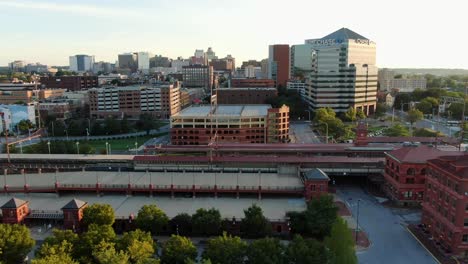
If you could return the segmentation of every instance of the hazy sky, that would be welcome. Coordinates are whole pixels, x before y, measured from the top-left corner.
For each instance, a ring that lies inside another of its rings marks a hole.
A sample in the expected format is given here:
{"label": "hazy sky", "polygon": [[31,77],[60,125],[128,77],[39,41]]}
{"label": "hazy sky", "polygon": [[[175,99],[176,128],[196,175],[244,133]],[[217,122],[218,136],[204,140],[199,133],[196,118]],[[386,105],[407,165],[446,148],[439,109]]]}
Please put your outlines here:
{"label": "hazy sky", "polygon": [[342,27],[349,28],[377,43],[377,62],[379,67],[417,67],[468,68],[468,31],[467,0],[394,0],[390,1],[368,0],[228,0],[54,0],[0,0],[0,22],[1,26],[0,49],[0,66],[15,60],[23,60],[51,65],[68,65],[68,55],[85,54],[95,55],[97,60],[115,62],[119,53],[134,51],[147,51],[175,58],[179,56],[190,57],[196,49],[207,49],[210,45],[220,58],[232,53],[239,65],[242,60],[267,58],[269,44],[301,44],[305,39],[322,37]]}

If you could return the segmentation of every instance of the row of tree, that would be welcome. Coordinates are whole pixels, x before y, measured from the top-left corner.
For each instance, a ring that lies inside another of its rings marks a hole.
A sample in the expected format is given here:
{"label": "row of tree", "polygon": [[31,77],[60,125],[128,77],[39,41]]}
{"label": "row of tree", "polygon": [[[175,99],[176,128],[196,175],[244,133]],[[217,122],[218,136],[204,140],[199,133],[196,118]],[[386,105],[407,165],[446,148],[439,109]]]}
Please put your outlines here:
{"label": "row of tree", "polygon": [[[81,142],[81,143],[77,145],[76,142],[70,141],[51,141],[49,146],[49,142],[41,140],[39,143],[28,146],[23,148],[23,153],[30,154],[49,154],[49,148],[51,154],[78,154],[76,153],[85,154],[95,154],[96,152],[95,148],[89,144],[85,142]],[[9,145],[10,153],[21,153],[21,148],[17,145]]]}

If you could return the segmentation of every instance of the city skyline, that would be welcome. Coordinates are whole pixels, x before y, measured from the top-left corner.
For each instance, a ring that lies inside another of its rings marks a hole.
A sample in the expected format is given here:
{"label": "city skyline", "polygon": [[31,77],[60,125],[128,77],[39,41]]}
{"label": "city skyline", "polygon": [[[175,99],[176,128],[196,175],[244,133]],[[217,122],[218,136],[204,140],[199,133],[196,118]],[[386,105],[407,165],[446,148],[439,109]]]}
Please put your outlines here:
{"label": "city skyline", "polygon": [[[140,1],[129,8],[127,1],[103,1],[99,3],[89,0],[84,0],[77,4],[71,1],[44,0],[36,1],[10,1],[0,0],[0,7],[5,10],[0,17],[0,22],[6,25],[16,22],[12,26],[3,28],[4,35],[8,37],[8,41],[2,43],[2,52],[0,56],[0,66],[6,66],[10,61],[21,60],[59,66],[68,65],[69,56],[80,54],[94,55],[97,61],[115,62],[119,53],[145,51],[174,58],[192,56],[195,49],[206,49],[211,46],[218,56],[223,57],[230,54],[240,62],[252,59],[260,60],[268,57],[268,46],[274,44],[303,44],[305,39],[320,38],[342,27],[346,27],[378,43],[377,67],[450,68],[468,68],[468,53],[460,52],[468,37],[459,33],[464,10],[462,1],[450,0],[442,6],[433,1],[413,1],[409,3],[399,0],[384,8],[378,8],[371,0],[362,0],[340,3],[338,10],[336,3],[321,3],[313,4],[300,0],[288,1],[289,9],[282,5],[274,5],[267,1],[238,1],[233,5],[226,1],[192,1],[181,0],[176,3],[167,0],[155,1]],[[452,47],[439,53],[441,43]]]}

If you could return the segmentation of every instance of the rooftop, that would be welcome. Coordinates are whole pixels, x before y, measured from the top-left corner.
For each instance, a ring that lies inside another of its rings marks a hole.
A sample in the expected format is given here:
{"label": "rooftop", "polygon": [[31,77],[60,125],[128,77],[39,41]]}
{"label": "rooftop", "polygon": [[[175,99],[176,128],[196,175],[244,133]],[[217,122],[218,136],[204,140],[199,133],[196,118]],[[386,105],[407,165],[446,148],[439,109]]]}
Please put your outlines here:
{"label": "rooftop", "polygon": [[336,39],[340,40],[357,39],[367,40],[369,39],[347,28],[342,28],[322,38],[323,39]]}
{"label": "rooftop", "polygon": [[397,160],[402,163],[426,163],[429,159],[433,159],[438,157],[442,155],[460,155],[460,152],[444,152],[434,147],[423,145],[416,146],[411,144],[410,146],[404,146],[400,148],[387,153],[387,155]]}
{"label": "rooftop", "polygon": [[[272,108],[271,105],[217,105],[214,111],[213,116],[218,117],[253,117],[266,116],[268,112],[268,109]],[[207,117],[210,115],[211,105],[202,105],[200,106],[191,106],[182,110],[177,114],[173,117]]]}
{"label": "rooftop", "polygon": [[429,160],[429,163],[438,167],[445,171],[449,172],[459,177],[460,178],[468,178],[468,156],[465,152],[464,154],[444,156],[440,156],[434,159]]}
{"label": "rooftop", "polygon": [[308,180],[329,180],[329,178],[326,173],[322,171],[322,170],[318,168],[314,168],[314,169],[307,171],[304,173],[304,177]]}
{"label": "rooftop", "polygon": [[12,198],[6,202],[3,206],[0,207],[3,209],[14,209],[18,208],[24,204],[28,202],[17,198]]}
{"label": "rooftop", "polygon": [[87,203],[85,202],[74,198],[73,200],[72,200],[60,209],[79,209],[86,205]]}

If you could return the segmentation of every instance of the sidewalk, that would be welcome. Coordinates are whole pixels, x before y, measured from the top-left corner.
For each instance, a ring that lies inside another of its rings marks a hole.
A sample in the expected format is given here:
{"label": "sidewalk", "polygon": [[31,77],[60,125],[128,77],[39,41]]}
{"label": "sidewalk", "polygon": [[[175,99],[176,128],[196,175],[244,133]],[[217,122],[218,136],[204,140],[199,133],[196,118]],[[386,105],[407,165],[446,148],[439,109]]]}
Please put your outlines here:
{"label": "sidewalk", "polygon": [[[356,221],[352,215],[352,213],[345,203],[339,198],[335,195],[334,194],[335,204],[338,208],[338,215],[342,217],[347,223],[349,228],[353,233],[353,237],[356,238],[356,233],[357,225]],[[362,251],[367,250],[370,246],[370,241],[365,231],[363,231],[361,227],[359,227],[359,231],[357,233],[356,250],[358,251]]]}

